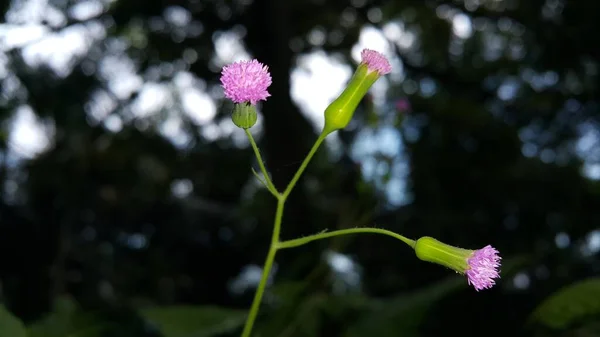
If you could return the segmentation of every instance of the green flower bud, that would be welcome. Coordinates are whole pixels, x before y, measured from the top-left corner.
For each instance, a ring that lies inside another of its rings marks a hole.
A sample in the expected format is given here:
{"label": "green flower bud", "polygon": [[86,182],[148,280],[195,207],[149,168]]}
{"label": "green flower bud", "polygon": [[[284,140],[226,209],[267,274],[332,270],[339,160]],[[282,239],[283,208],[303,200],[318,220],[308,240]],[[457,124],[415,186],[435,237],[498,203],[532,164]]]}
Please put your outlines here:
{"label": "green flower bud", "polygon": [[495,285],[496,279],[500,278],[500,270],[499,272],[501,258],[498,251],[489,245],[477,250],[470,250],[454,247],[443,243],[431,237],[422,237],[416,241],[414,249],[418,258],[424,261],[438,264],[449,268],[461,274],[466,275],[469,284],[473,286],[478,291],[490,288]]}
{"label": "green flower bud", "polygon": [[392,68],[386,57],[382,54],[376,51],[364,48],[361,52],[361,62],[358,67],[346,88],[338,98],[333,102],[329,106],[325,111],[325,123],[323,133],[326,135],[334,131],[345,128],[349,123],[359,103],[376,80],[381,76],[390,73]]}
{"label": "green flower bud", "polygon": [[256,123],[257,119],[257,113],[254,105],[246,103],[238,103],[240,104],[235,104],[234,109],[232,115],[232,120],[234,124],[240,128],[244,129],[248,129],[252,127]]}
{"label": "green flower bud", "polygon": [[439,264],[454,270],[459,273],[464,274],[469,267],[467,261],[473,252],[474,251],[455,247],[445,244],[431,237],[422,237],[416,241],[414,249],[418,258],[424,261]]}
{"label": "green flower bud", "polygon": [[356,108],[369,89],[381,75],[376,71],[369,71],[368,67],[364,64],[360,64],[346,88],[337,99],[332,102],[326,109],[324,114],[325,118],[324,133],[328,134],[334,131],[345,128],[349,123],[352,118]]}

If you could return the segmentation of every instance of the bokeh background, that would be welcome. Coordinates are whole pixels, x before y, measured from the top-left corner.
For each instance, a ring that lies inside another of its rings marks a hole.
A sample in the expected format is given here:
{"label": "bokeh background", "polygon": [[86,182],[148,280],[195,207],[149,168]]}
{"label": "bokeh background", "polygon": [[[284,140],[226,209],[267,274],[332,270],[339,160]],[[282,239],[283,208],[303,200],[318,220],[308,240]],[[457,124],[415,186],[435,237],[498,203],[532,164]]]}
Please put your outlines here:
{"label": "bokeh background", "polygon": [[494,289],[477,293],[463,278],[441,267],[418,261],[406,245],[381,235],[357,235],[327,240],[280,252],[256,327],[255,336],[600,336],[600,200],[600,116],[599,112],[600,5],[598,1],[530,0],[7,0],[0,2],[0,276],[1,284],[0,337],[205,337],[238,335],[260,274],[270,238],[275,201],[250,172],[256,164],[245,135],[230,122],[231,103],[224,99],[218,78],[222,65],[254,57],[269,66],[273,77],[272,97],[259,107],[259,123],[252,128],[277,187],[285,186],[323,127],[322,110],[339,94],[355,69],[361,48],[373,48],[388,56],[395,70],[377,82],[357,111],[350,127],[329,137],[289,199],[281,237],[289,239],[321,231],[361,226],[380,226],[414,238],[427,235],[468,249],[493,244],[504,258],[502,279]]}

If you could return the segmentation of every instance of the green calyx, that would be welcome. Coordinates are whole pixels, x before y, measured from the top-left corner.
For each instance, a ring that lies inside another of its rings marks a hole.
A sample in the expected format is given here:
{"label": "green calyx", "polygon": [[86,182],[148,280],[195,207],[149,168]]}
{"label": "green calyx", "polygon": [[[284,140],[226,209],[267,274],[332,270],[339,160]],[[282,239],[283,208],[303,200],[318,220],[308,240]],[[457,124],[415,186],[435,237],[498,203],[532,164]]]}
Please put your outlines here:
{"label": "green calyx", "polygon": [[469,269],[468,260],[474,251],[455,247],[443,243],[431,237],[422,237],[416,241],[414,249],[418,258],[424,261],[438,264],[454,270],[459,273],[463,274]]}
{"label": "green calyx", "polygon": [[235,104],[234,109],[232,115],[232,120],[234,124],[240,128],[244,129],[248,129],[252,127],[256,123],[257,119],[257,113],[254,105],[249,104],[245,103],[241,103],[239,104]]}
{"label": "green calyx", "polygon": [[358,105],[369,89],[375,82],[380,77],[378,72],[374,71],[369,71],[366,65],[360,64],[346,88],[337,99],[332,102],[325,110],[325,123],[323,133],[328,134],[334,131],[345,128],[349,123]]}

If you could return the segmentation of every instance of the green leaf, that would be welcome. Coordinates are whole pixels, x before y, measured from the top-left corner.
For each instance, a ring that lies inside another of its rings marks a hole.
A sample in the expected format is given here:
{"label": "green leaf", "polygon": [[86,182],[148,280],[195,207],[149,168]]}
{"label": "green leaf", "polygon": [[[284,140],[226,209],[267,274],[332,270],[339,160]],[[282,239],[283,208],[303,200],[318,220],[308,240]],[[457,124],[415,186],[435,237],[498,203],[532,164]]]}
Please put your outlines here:
{"label": "green leaf", "polygon": [[81,311],[77,303],[70,297],[65,296],[57,298],[54,302],[53,311],[40,320],[32,324],[28,328],[28,337],[99,337],[105,326],[105,325],[91,314]]}
{"label": "green leaf", "polygon": [[[469,288],[465,277],[456,275],[431,285],[417,290],[409,294],[403,294],[389,299],[373,301],[369,312],[365,313],[359,320],[348,329],[346,337],[357,337],[371,335],[382,337],[397,336],[398,331],[402,331],[405,336],[418,335],[418,328],[430,309],[437,301],[458,290]],[[502,267],[502,277],[509,277],[519,270],[522,266],[530,262],[530,258],[526,256],[507,258]]]}
{"label": "green leaf", "polygon": [[27,332],[22,322],[17,318],[13,315],[0,304],[0,336],[21,337],[27,337]]}
{"label": "green leaf", "polygon": [[235,310],[210,306],[170,306],[168,307],[152,307],[139,310],[140,315],[157,327],[164,337],[207,337],[219,334],[230,332],[242,326],[245,321],[246,315],[246,311]]}
{"label": "green leaf", "polygon": [[565,287],[556,292],[545,300],[535,309],[530,318],[530,322],[538,323],[550,328],[557,329],[563,329],[589,316],[600,315],[600,278],[590,278]]}
{"label": "green leaf", "polygon": [[358,337],[368,335],[383,337],[390,336],[397,336],[398,331],[402,331],[404,335],[409,336],[413,334],[418,327],[431,305],[441,298],[452,292],[463,288],[465,284],[465,279],[458,277],[453,277],[409,294],[402,295],[389,299],[377,301],[373,301],[370,312],[366,313],[354,324],[349,327],[346,336],[351,337]]}

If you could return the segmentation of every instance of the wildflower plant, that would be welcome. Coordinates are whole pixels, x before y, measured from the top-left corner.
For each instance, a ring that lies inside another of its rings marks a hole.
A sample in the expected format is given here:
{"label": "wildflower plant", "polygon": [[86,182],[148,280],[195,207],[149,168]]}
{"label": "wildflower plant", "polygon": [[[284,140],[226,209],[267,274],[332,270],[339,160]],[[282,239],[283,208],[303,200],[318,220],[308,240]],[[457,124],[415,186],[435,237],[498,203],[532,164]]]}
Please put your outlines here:
{"label": "wildflower plant", "polygon": [[241,337],[250,337],[253,327],[274,261],[277,251],[300,246],[313,241],[343,235],[363,233],[382,234],[397,239],[412,248],[419,259],[444,266],[466,276],[468,284],[473,286],[478,291],[494,287],[496,279],[500,277],[499,272],[501,258],[498,251],[489,245],[479,250],[471,250],[454,247],[427,236],[414,240],[385,229],[368,227],[345,229],[319,233],[301,238],[281,241],[280,232],[285,204],[288,197],[314,155],[326,137],[335,131],[345,128],[349,124],[358,105],[373,84],[381,77],[391,72],[392,68],[386,57],[377,51],[365,49],[361,52],[361,61],[344,91],[325,110],[324,115],[325,123],[322,131],[290,182],[283,191],[278,191],[272,182],[250,130],[257,120],[256,104],[270,97],[268,89],[272,82],[267,66],[255,60],[237,62],[224,67],[222,71],[221,82],[226,97],[235,103],[232,115],[233,123],[244,130],[250,142],[263,176],[252,170],[256,176],[277,200],[277,204],[270,247],[263,268],[261,280],[258,286]]}

